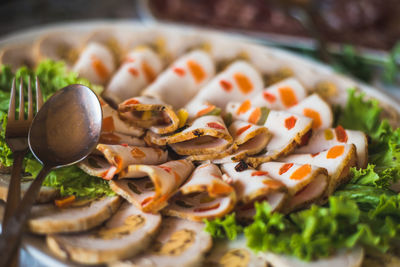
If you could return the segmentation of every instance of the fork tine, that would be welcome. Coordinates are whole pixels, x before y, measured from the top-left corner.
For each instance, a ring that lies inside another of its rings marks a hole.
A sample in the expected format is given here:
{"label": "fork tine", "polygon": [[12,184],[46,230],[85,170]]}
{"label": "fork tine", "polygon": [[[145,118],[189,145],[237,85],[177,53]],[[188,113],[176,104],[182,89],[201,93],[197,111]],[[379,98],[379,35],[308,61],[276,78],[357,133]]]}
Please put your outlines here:
{"label": "fork tine", "polygon": [[25,107],[24,102],[24,93],[23,80],[21,76],[20,80],[19,93],[19,120],[24,120]]}
{"label": "fork tine", "polygon": [[14,78],[12,82],[12,85],[10,95],[9,107],[8,114],[8,120],[15,120],[15,97],[16,83],[16,79]]}
{"label": "fork tine", "polygon": [[36,111],[38,112],[42,106],[43,104],[43,98],[40,85],[38,78],[37,76],[36,78],[36,83],[35,81],[36,89]]}
{"label": "fork tine", "polygon": [[29,121],[33,119],[33,107],[32,96],[31,79],[29,75],[28,82],[28,118],[27,118]]}

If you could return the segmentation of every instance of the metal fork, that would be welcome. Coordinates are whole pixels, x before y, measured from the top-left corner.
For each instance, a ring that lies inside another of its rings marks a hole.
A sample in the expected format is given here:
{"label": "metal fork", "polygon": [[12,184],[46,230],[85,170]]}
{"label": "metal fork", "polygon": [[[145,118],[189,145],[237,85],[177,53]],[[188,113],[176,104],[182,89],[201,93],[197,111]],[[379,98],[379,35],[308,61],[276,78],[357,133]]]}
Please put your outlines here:
{"label": "metal fork", "polygon": [[[24,118],[25,114],[24,91],[23,81],[22,78],[20,79],[19,94],[19,114],[18,119],[15,118],[16,108],[15,110],[16,87],[16,81],[14,77],[12,84],[10,99],[9,103],[8,118],[5,135],[5,139],[13,154],[14,159],[11,176],[7,197],[7,201],[3,221],[3,226],[5,226],[8,219],[11,217],[19,203],[21,195],[20,182],[21,169],[24,157],[28,150],[28,141],[27,139],[30,126],[34,116],[31,82],[30,77],[28,81],[28,110],[27,119]],[[35,86],[36,88],[36,112],[40,109],[43,104],[43,99],[39,82],[36,76]]]}

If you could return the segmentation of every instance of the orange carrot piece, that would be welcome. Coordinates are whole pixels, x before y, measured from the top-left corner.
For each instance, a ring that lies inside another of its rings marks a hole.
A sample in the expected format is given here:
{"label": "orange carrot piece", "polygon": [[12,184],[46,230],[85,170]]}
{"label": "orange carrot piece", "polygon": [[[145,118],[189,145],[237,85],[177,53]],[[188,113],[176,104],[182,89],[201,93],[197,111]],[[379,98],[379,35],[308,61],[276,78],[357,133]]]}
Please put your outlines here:
{"label": "orange carrot piece", "polygon": [[320,115],[317,111],[313,110],[314,109],[305,108],[303,111],[303,113],[305,116],[310,118],[313,119],[312,128],[314,129],[318,128],[322,125],[322,121]]}
{"label": "orange carrot piece", "polygon": [[328,158],[326,159],[334,159],[340,156],[344,153],[344,146],[340,145],[339,146],[335,146],[329,149],[329,150],[326,157]]}
{"label": "orange carrot piece", "polygon": [[280,96],[282,102],[284,106],[288,108],[293,106],[297,104],[298,102],[297,98],[292,88],[288,87],[283,87],[278,89]]}
{"label": "orange carrot piece", "polygon": [[92,66],[94,69],[96,73],[100,78],[105,79],[108,77],[109,73],[108,69],[107,68],[102,61],[97,58],[96,56],[92,56],[91,58],[92,62]]}
{"label": "orange carrot piece", "polygon": [[206,74],[204,70],[201,65],[200,65],[196,62],[192,60],[188,60],[187,63],[189,69],[196,82],[196,83],[200,83],[206,78]]}
{"label": "orange carrot piece", "polygon": [[60,208],[62,208],[66,207],[70,205],[74,202],[76,198],[75,195],[69,195],[71,196],[67,196],[60,199],[57,199],[54,201],[56,206]]}
{"label": "orange carrot piece", "polygon": [[285,164],[281,167],[279,171],[279,175],[281,175],[287,172],[294,164],[292,163],[287,163]]}
{"label": "orange carrot piece", "polygon": [[251,108],[251,104],[250,100],[245,100],[240,106],[236,112],[237,116],[238,115],[245,113]]}
{"label": "orange carrot piece", "polygon": [[303,165],[293,172],[291,176],[290,175],[290,179],[297,180],[301,180],[307,176],[307,175],[311,173],[312,167],[311,169],[311,165],[307,164],[306,164],[304,165]]}
{"label": "orange carrot piece", "polygon": [[261,116],[261,110],[258,106],[251,114],[248,120],[248,122],[255,124],[257,124]]}
{"label": "orange carrot piece", "polygon": [[246,94],[250,93],[253,89],[253,85],[249,79],[248,77],[241,73],[237,73],[233,75],[233,76],[238,86],[240,91],[244,94]]}
{"label": "orange carrot piece", "polygon": [[290,117],[285,119],[285,127],[289,130],[290,130],[294,127],[295,127],[297,120],[297,118],[293,116]]}
{"label": "orange carrot piece", "polygon": [[236,135],[237,136],[238,136],[247,130],[252,126],[250,125],[246,125],[248,126],[244,126],[237,130]]}

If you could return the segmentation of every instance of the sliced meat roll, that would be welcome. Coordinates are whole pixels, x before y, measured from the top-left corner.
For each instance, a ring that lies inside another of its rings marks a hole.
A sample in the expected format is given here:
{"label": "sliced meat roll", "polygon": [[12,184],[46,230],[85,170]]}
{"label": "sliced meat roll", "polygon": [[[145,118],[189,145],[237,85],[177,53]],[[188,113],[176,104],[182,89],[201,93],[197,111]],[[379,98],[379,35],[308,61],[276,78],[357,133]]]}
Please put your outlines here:
{"label": "sliced meat roll", "polygon": [[240,235],[237,239],[233,240],[218,240],[214,243],[209,255],[208,254],[203,265],[204,266],[237,267],[264,267],[268,266],[268,262],[264,259],[255,253],[248,247],[246,243],[246,239],[244,235]]}
{"label": "sliced meat roll", "polygon": [[159,266],[170,267],[174,267],[178,266],[182,267],[195,266],[202,262],[205,254],[212,246],[212,239],[210,235],[203,230],[205,224],[174,218],[167,218],[163,220],[161,232],[160,232],[152,246],[152,249],[142,254],[131,259],[117,262],[110,264],[114,267],[123,266],[139,266],[154,267]]}
{"label": "sliced meat roll", "polygon": [[239,204],[236,208],[238,217],[247,219],[251,219],[255,213],[254,206],[254,202],[259,201],[267,201],[271,206],[273,210],[277,210],[281,208],[287,196],[287,190],[285,186],[282,182],[273,179],[265,172],[250,168],[243,170],[240,168],[245,165],[244,161],[239,163],[226,163],[221,166],[223,172],[227,175],[226,180],[234,186],[236,192]]}
{"label": "sliced meat roll", "polygon": [[266,107],[261,107],[253,106],[251,100],[246,100],[242,102],[232,102],[228,103],[226,107],[226,111],[228,119],[239,120],[245,121],[253,124],[260,125],[264,125],[268,117],[270,110]]}
{"label": "sliced meat roll", "polygon": [[263,81],[260,73],[251,65],[244,61],[237,61],[231,65],[217,76],[195,96],[186,107],[191,118],[196,117],[198,111],[198,103],[204,104],[202,103],[209,102],[221,108],[225,108],[226,104],[231,101],[240,101],[244,98],[251,98],[263,89]]}
{"label": "sliced meat roll", "polygon": [[111,133],[116,133],[121,134],[127,136],[132,136],[139,137],[143,135],[144,131],[143,129],[129,124],[121,119],[119,116],[118,112],[115,110],[109,105],[102,101],[102,110],[103,114],[102,127],[102,136],[105,133],[112,136]]}
{"label": "sliced meat roll", "polygon": [[78,201],[65,208],[59,208],[53,204],[45,204],[33,206],[30,218],[28,222],[28,227],[31,232],[38,234],[67,233],[85,231],[90,229],[99,225],[112,216],[115,211],[117,210],[121,203],[121,198],[117,196],[113,197],[107,197],[91,201]]}
{"label": "sliced meat roll", "polygon": [[217,159],[212,162],[217,163],[222,163],[235,162],[240,160],[249,155],[253,155],[258,153],[262,151],[266,146],[271,138],[271,135],[266,127],[256,125],[243,121],[237,120],[232,123],[228,128],[234,140],[233,142],[235,147],[234,151],[233,151],[223,158]]}
{"label": "sliced meat roll", "polygon": [[143,89],[151,83],[161,71],[163,66],[162,60],[160,59],[159,55],[149,48],[144,48],[142,49],[138,49],[131,52],[127,55],[123,64],[113,76],[108,84],[103,96],[116,104],[123,102],[125,100],[139,95]]}
{"label": "sliced meat roll", "polygon": [[[121,172],[131,164],[160,164],[166,162],[168,156],[168,152],[161,149],[160,148],[146,147],[127,146],[121,145],[113,145],[99,144],[96,149],[102,153],[109,164],[108,170],[101,177],[108,180],[113,178],[117,174]],[[121,178],[126,177],[122,172],[119,176]]]}
{"label": "sliced meat roll", "polygon": [[294,113],[302,115],[311,118],[313,122],[312,128],[315,130],[324,129],[332,127],[333,119],[333,114],[331,108],[328,103],[323,100],[318,94],[314,94],[309,96],[296,105],[289,109],[288,111]]}
{"label": "sliced meat roll", "polygon": [[120,104],[118,109],[121,117],[132,124],[136,125],[139,127],[146,128],[158,134],[165,134],[173,132],[178,128],[179,123],[179,119],[171,106],[162,102],[161,100],[156,99],[152,97],[144,96],[139,97],[134,97],[127,100]]}
{"label": "sliced meat roll", "polygon": [[204,219],[210,219],[219,218],[230,212],[234,208],[236,201],[236,196],[234,188],[222,180],[222,174],[219,168],[213,164],[204,164],[197,167],[188,180],[179,190],[179,192],[170,202],[170,203],[162,212],[168,215],[175,216],[196,221],[201,221]]}
{"label": "sliced meat roll", "polygon": [[104,226],[88,233],[48,235],[46,241],[48,246],[53,253],[62,258],[85,264],[100,264],[119,260],[135,256],[139,252],[145,249],[161,225],[161,216],[158,214],[144,213],[133,205],[129,203],[125,202],[117,212],[106,222]]}
{"label": "sliced meat roll", "polygon": [[[143,95],[152,96],[161,100],[171,105],[176,109],[183,107],[188,101],[194,97],[202,86],[204,86],[215,73],[215,68],[214,63],[211,58],[206,52],[199,50],[195,50],[183,56],[174,62],[169,68],[159,75],[157,79],[148,87],[144,90]],[[177,90],[179,90],[179,97],[177,97]]]}
{"label": "sliced meat roll", "polygon": [[33,49],[33,53],[38,63],[39,62],[46,59],[51,59],[55,61],[62,61],[66,62],[67,66],[71,67],[75,62],[79,55],[80,45],[81,41],[82,43],[83,35],[74,30],[74,34],[67,34],[64,32],[54,32],[41,36],[35,43]]}
{"label": "sliced meat roll", "polygon": [[214,153],[219,153],[229,147],[232,143],[232,138],[229,133],[224,122],[220,116],[214,116],[210,115],[200,117],[193,121],[192,125],[182,131],[169,136],[163,136],[148,132],[145,139],[151,143],[159,145],[170,145],[179,155],[201,155]]}
{"label": "sliced meat roll", "polygon": [[10,66],[12,71],[14,72],[22,66],[26,66],[29,68],[34,68],[36,62],[31,49],[32,44],[28,43],[21,44],[17,44],[13,43],[15,44],[11,44],[3,46],[0,51],[0,65],[6,65]]}
{"label": "sliced meat roll", "polygon": [[297,144],[301,144],[303,138],[307,136],[310,132],[312,124],[312,120],[309,118],[284,111],[271,111],[264,126],[272,133],[272,137],[266,147],[266,152],[255,156],[250,157],[246,160],[254,166],[257,166],[261,163],[270,161],[287,154],[293,151]]}
{"label": "sliced meat roll", "polygon": [[170,161],[161,165],[156,166],[148,165],[131,165],[120,175],[124,177],[147,177],[149,178],[137,179],[126,179],[110,182],[110,186],[113,191],[120,195],[139,208],[146,212],[157,212],[166,206],[169,198],[176,193],[180,186],[192,172],[194,168],[193,164],[187,160],[178,160],[176,161]]}
{"label": "sliced meat roll", "polygon": [[339,267],[359,267],[363,265],[364,255],[364,249],[361,247],[356,247],[350,250],[342,250],[331,256],[327,258],[323,258],[312,261],[303,261],[295,257],[285,255],[266,252],[259,253],[258,255],[264,259],[270,264],[274,267]]}
{"label": "sliced meat roll", "polygon": [[264,107],[264,106],[274,110],[285,110],[297,104],[304,99],[307,95],[307,91],[300,83],[297,79],[293,78],[289,78],[274,84],[265,89],[251,99],[254,106]]}
{"label": "sliced meat roll", "polygon": [[106,47],[98,43],[89,43],[81,53],[78,59],[73,68],[74,71],[78,73],[80,77],[84,77],[94,84],[104,85],[108,81],[112,74],[115,70],[116,65],[114,57],[111,51]]}
{"label": "sliced meat roll", "polygon": [[354,144],[356,148],[357,154],[357,166],[360,168],[366,168],[368,161],[368,142],[366,134],[360,131],[350,130],[346,130],[341,126],[337,127],[318,131],[313,133],[308,142],[307,145],[300,147],[294,151],[297,153],[317,153],[322,151],[328,149],[333,146],[343,144]]}
{"label": "sliced meat roll", "polygon": [[337,187],[344,183],[348,182],[349,178],[349,174],[350,168],[356,166],[357,158],[355,145],[351,144],[343,144],[334,146],[322,152],[314,154],[294,154],[279,160],[284,162],[302,164],[308,164],[313,165],[324,168],[328,171],[328,175],[330,176],[330,180],[327,192],[327,196],[331,195]]}
{"label": "sliced meat roll", "polygon": [[267,128],[262,126],[258,126],[253,124],[242,121],[234,121],[229,127],[229,131],[234,139],[234,143],[238,148],[234,153],[231,158],[234,157],[235,162],[236,161],[243,158],[244,156],[257,154],[262,151],[271,139],[271,135]]}
{"label": "sliced meat roll", "polygon": [[119,64],[119,62],[128,51],[128,49],[135,35],[131,30],[127,29],[111,27],[103,27],[93,31],[87,35],[84,41],[84,44],[87,45],[91,43],[97,43],[102,45],[108,49],[112,52],[113,56],[116,60],[116,63]]}
{"label": "sliced meat roll", "polygon": [[[42,186],[36,199],[36,203],[45,203],[49,202],[53,200],[59,196],[59,190],[51,187]],[[0,199],[4,201],[5,203],[7,200],[8,190],[11,177],[11,175],[7,174],[0,174]],[[22,178],[21,181],[21,197],[23,196],[30,186],[32,182],[32,180],[26,180]]]}
{"label": "sliced meat roll", "polygon": [[268,162],[260,165],[259,170],[268,173],[269,176],[274,179],[282,182],[286,186],[291,197],[284,209],[288,212],[296,209],[301,208],[322,197],[328,188],[329,181],[329,177],[326,169],[306,164],[283,163],[277,162]]}

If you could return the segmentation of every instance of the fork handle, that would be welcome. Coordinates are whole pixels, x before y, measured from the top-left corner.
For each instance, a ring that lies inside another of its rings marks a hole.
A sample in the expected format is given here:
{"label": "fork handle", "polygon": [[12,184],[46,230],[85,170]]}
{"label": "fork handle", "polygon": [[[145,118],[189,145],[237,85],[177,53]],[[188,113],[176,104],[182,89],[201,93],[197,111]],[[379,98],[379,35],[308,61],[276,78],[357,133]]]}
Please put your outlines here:
{"label": "fork handle", "polygon": [[2,254],[0,258],[0,267],[9,266],[11,260],[18,248],[22,234],[23,227],[24,227],[29,217],[31,209],[36,199],[40,189],[43,181],[51,169],[55,167],[45,165],[30,186],[24,196],[20,204],[14,214],[9,219],[5,225],[5,229],[2,233],[0,237],[0,250]]}
{"label": "fork handle", "polygon": [[[24,151],[13,152],[14,159],[11,176],[7,195],[7,199],[4,216],[3,221],[3,225],[5,226],[10,217],[12,216],[19,204],[21,196],[21,169],[24,157],[26,150]],[[3,229],[4,232],[4,227]]]}

